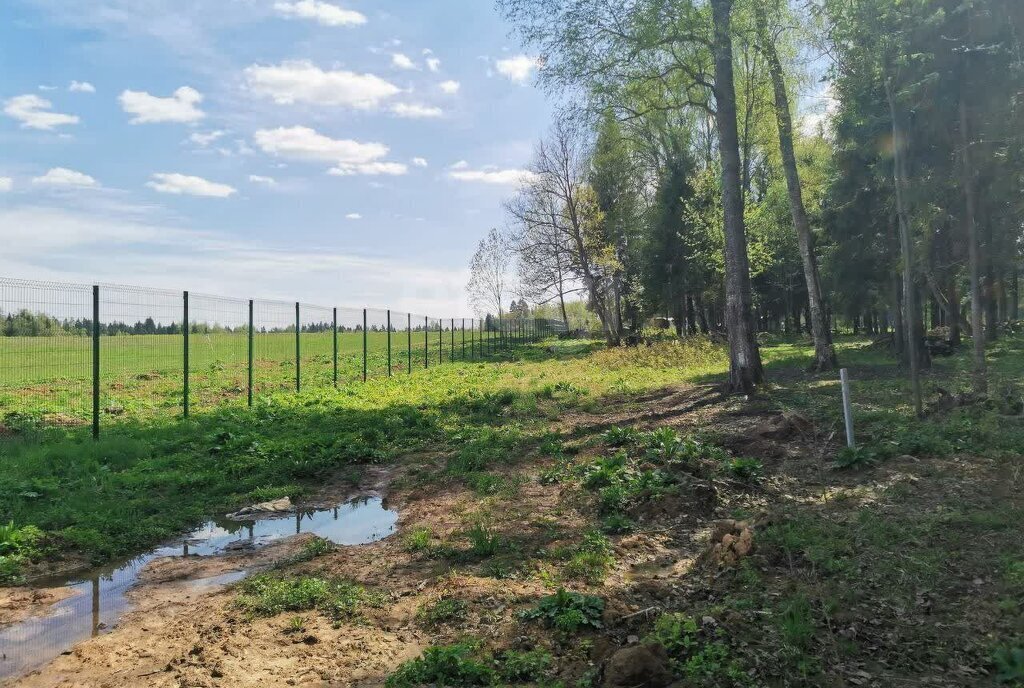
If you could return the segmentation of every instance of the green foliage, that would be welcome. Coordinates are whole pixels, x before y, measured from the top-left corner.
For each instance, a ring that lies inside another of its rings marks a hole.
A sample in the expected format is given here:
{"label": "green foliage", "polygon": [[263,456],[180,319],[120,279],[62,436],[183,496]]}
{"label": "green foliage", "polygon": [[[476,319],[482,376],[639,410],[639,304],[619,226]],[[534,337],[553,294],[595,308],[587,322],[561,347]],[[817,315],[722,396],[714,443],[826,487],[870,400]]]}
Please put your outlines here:
{"label": "green foliage", "polygon": [[583,580],[592,584],[599,584],[603,582],[614,561],[614,552],[610,541],[601,533],[597,531],[589,531],[583,535],[582,541],[563,568],[563,577],[567,579]]}
{"label": "green foliage", "polygon": [[751,679],[744,671],[739,661],[733,657],[729,646],[713,631],[709,633],[699,625],[695,619],[683,613],[669,613],[658,618],[650,639],[661,644],[667,650],[673,670],[678,676],[698,684],[741,687],[753,685]]}
{"label": "green foliage", "polygon": [[762,462],[758,459],[743,457],[731,459],[725,464],[727,471],[739,480],[750,483],[758,481],[762,476],[764,467]]}
{"label": "green foliage", "polygon": [[639,439],[641,433],[636,428],[629,426],[613,426],[604,433],[604,440],[609,446],[616,447],[622,447],[627,445],[636,443]]}
{"label": "green foliage", "polygon": [[997,682],[1014,687],[1024,685],[1024,648],[1018,647],[1004,647],[993,652],[992,661],[996,671],[995,676]]}
{"label": "green foliage", "polygon": [[252,617],[269,617],[285,612],[296,612],[318,610],[336,620],[350,618],[356,615],[361,604],[374,600],[364,588],[344,580],[304,576],[300,577],[290,577],[267,573],[254,576],[243,581],[238,587],[239,593],[235,601],[236,606]]}
{"label": "green foliage", "polygon": [[779,620],[779,624],[783,639],[789,644],[798,649],[807,649],[814,633],[814,626],[813,611],[810,602],[806,596],[798,594],[790,598],[783,603]]}
{"label": "green foliage", "polygon": [[21,579],[21,571],[24,564],[43,555],[42,545],[44,538],[44,533],[33,525],[17,527],[12,520],[6,525],[0,524],[0,584],[15,583]]}
{"label": "green foliage", "polygon": [[417,621],[425,626],[435,628],[444,624],[448,624],[465,619],[468,607],[465,601],[454,597],[443,597],[433,602],[424,604],[418,608],[416,615]]}
{"label": "green foliage", "polygon": [[572,592],[559,588],[554,594],[541,598],[535,607],[522,613],[523,619],[539,621],[548,627],[570,635],[585,629],[600,629],[603,625],[601,620],[604,610],[604,600],[599,597]]}
{"label": "green foliage", "polygon": [[550,653],[542,649],[537,649],[525,652],[507,650],[498,656],[500,679],[512,683],[535,683],[541,681],[553,664],[553,658]]}
{"label": "green foliage", "polygon": [[495,555],[502,551],[505,546],[505,540],[499,533],[482,521],[477,521],[466,531],[466,535],[470,542],[470,552],[477,557],[481,558],[490,557]]}
{"label": "green foliage", "polygon": [[835,457],[834,462],[835,467],[842,469],[853,469],[873,465],[879,461],[879,457],[876,450],[866,445],[858,445],[854,447],[844,447],[838,451]]}
{"label": "green foliage", "polygon": [[636,527],[636,523],[631,519],[623,514],[619,513],[612,513],[601,520],[601,530],[606,533],[611,534],[624,534],[632,532]]}
{"label": "green foliage", "polygon": [[433,534],[430,528],[425,526],[416,526],[403,536],[403,546],[406,551],[413,552],[420,552],[427,551],[430,547]]}
{"label": "green foliage", "polygon": [[430,647],[419,657],[404,663],[386,679],[385,685],[389,688],[411,688],[428,685],[447,686],[458,688],[468,686],[485,686],[493,684],[497,678],[497,674],[487,661],[475,657],[476,648],[472,644],[462,643],[453,645]]}

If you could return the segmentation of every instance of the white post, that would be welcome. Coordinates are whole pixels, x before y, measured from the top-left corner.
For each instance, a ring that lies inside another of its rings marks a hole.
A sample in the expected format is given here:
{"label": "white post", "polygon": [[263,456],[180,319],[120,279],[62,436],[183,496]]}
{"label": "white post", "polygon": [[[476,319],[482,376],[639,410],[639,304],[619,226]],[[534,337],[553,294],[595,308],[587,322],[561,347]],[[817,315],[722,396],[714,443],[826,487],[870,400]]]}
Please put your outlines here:
{"label": "white post", "polygon": [[847,446],[851,448],[855,446],[849,384],[847,369],[844,368],[840,370],[840,375],[844,416],[847,441]]}

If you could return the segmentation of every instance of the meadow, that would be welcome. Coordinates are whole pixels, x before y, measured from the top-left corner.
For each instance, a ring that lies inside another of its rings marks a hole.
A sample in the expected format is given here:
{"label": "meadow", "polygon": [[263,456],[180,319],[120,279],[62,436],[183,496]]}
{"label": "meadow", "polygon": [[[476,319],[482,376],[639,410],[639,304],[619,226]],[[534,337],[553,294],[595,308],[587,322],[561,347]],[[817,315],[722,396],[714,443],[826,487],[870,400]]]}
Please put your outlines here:
{"label": "meadow", "polygon": [[[0,337],[0,419],[12,413],[66,425],[89,422],[92,405],[92,340],[84,336],[67,335],[47,337]],[[100,338],[101,404],[105,421],[182,413],[184,348],[182,335],[106,335]],[[191,333],[189,344],[190,407],[199,411],[224,404],[248,404],[248,338],[245,332]],[[391,373],[395,375],[450,361],[476,358],[497,348],[497,333],[467,331],[463,348],[463,331],[420,331],[391,333]],[[294,332],[255,333],[254,339],[253,397],[296,389],[296,345]],[[320,389],[334,386],[333,337],[331,332],[302,332],[299,363],[302,388]],[[363,380],[363,332],[344,331],[338,333],[338,386]],[[388,376],[388,332],[367,331],[367,377]]]}
{"label": "meadow", "polygon": [[[813,350],[805,341],[765,337],[762,348],[770,381],[753,399],[719,394],[728,361],[722,346],[703,339],[654,341],[648,346],[609,349],[597,342],[548,340],[497,353],[482,361],[453,363],[360,384],[263,394],[254,406],[215,406],[187,420],[161,414],[124,417],[94,442],[85,429],[25,421],[0,443],[0,521],[8,523],[0,571],[10,582],[55,565],[105,561],[141,551],[208,517],[258,500],[315,495],[327,485],[359,485],[369,468],[388,476],[387,493],[401,512],[399,535],[363,549],[325,547],[209,601],[181,624],[212,624],[272,647],[237,670],[258,673],[292,653],[278,638],[313,634],[319,641],[307,648],[330,672],[349,635],[387,639],[397,613],[432,643],[424,655],[372,676],[391,685],[599,684],[612,652],[631,635],[666,648],[668,671],[686,685],[730,686],[783,685],[904,685],[928,677],[927,686],[1018,685],[1024,633],[1020,606],[1024,547],[1014,531],[1024,514],[1021,492],[1024,421],[1020,408],[1024,337],[1006,337],[989,348],[993,396],[984,402],[940,403],[970,386],[967,354],[936,359],[925,380],[931,410],[925,418],[914,417],[904,373],[884,349],[863,338],[841,337],[836,345],[852,379],[857,449],[844,449],[837,375],[807,373]],[[210,647],[188,666],[231,673],[231,658]],[[721,528],[753,531],[753,550],[725,549]],[[166,661],[189,656],[180,629],[166,639]],[[129,627],[92,666],[99,667],[133,643]],[[527,635],[528,647],[509,640]]]}

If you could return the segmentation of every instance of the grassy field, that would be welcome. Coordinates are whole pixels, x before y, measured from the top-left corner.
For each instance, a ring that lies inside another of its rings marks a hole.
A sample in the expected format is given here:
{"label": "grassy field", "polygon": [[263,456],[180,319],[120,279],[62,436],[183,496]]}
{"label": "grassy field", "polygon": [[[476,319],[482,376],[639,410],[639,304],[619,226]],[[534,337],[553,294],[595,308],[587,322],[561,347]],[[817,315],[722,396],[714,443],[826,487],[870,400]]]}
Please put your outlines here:
{"label": "grassy field", "polygon": [[[219,628],[232,628],[285,654],[281,628],[312,627],[322,640],[306,653],[335,653],[350,623],[387,638],[400,603],[435,647],[377,677],[390,685],[527,683],[587,687],[611,671],[609,657],[633,636],[666,651],[665,669],[686,686],[928,685],[935,686],[1015,686],[1024,681],[1024,542],[1015,534],[1024,515],[1024,420],[1020,409],[1024,338],[1007,338],[990,347],[992,399],[913,416],[904,374],[883,349],[849,337],[838,342],[839,356],[851,372],[858,450],[844,450],[837,375],[806,373],[812,350],[805,342],[765,341],[763,351],[770,382],[749,401],[716,393],[728,363],[721,347],[702,340],[609,350],[595,342],[545,342],[516,349],[486,362],[453,364],[362,385],[265,395],[253,409],[221,406],[184,422],[171,418],[128,418],[93,443],[82,430],[29,426],[0,444],[0,522],[11,521],[2,558],[8,580],[63,558],[99,561],[139,551],[209,516],[252,501],[305,494],[337,480],[357,482],[368,465],[385,464],[393,477],[388,490],[402,506],[401,535],[360,552],[329,553],[242,586],[237,603],[202,611]],[[969,359],[961,354],[936,361],[924,382],[929,402],[967,388]],[[751,525],[753,549],[743,551],[717,534],[726,518]],[[326,590],[349,594],[343,619]],[[772,425],[793,416],[801,423]]]}
{"label": "grassy field", "polygon": [[[0,422],[12,412],[68,425],[91,418],[92,341],[88,337],[62,336],[58,337],[0,337]],[[125,335],[100,338],[101,377],[101,405],[106,420],[181,413],[183,397],[183,340],[181,335]],[[190,336],[190,405],[196,409],[206,409],[225,404],[247,404],[248,342],[246,333],[196,334]],[[254,336],[254,396],[295,389],[295,333],[259,333]],[[451,329],[440,333],[413,332],[410,340],[407,332],[391,332],[392,372],[406,374],[410,365],[415,369],[453,360]],[[321,389],[333,386],[333,342],[331,333],[302,333],[300,344],[301,384],[307,389]],[[343,332],[338,334],[338,385],[362,381],[362,332]],[[367,332],[367,372],[370,377],[387,377],[388,368],[386,332]],[[494,349],[496,333],[466,333],[466,359],[483,349]],[[455,331],[454,360],[463,360],[463,332]]]}

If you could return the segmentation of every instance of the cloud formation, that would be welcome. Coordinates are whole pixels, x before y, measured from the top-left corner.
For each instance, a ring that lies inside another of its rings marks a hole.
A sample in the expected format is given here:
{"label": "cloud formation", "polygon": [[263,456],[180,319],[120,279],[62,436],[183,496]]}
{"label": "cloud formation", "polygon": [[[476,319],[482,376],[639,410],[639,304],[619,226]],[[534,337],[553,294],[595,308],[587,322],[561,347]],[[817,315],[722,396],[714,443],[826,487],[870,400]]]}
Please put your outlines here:
{"label": "cloud formation", "polygon": [[433,106],[429,106],[420,104],[399,103],[392,106],[392,112],[396,115],[403,118],[417,119],[428,118],[437,118],[443,116],[443,112],[441,108]]}
{"label": "cloud formation", "polygon": [[257,95],[270,98],[277,104],[287,105],[302,103],[324,106],[340,106],[366,110],[376,109],[387,99],[399,93],[400,89],[386,80],[369,73],[360,74],[345,70],[323,70],[307,60],[282,62],[278,65],[253,65],[245,69],[244,76],[248,89]]}
{"label": "cloud formation", "polygon": [[20,122],[22,128],[50,131],[60,126],[76,124],[80,121],[78,116],[52,112],[52,102],[34,94],[25,94],[8,99],[4,104],[4,114]]}
{"label": "cloud formation", "polygon": [[153,96],[147,92],[126,90],[121,93],[119,99],[122,109],[134,117],[130,120],[130,124],[160,123],[192,123],[200,121],[206,115],[196,106],[203,101],[203,95],[193,88],[186,86],[178,88],[170,97]]}
{"label": "cloud formation", "polygon": [[452,179],[463,182],[515,186],[520,185],[528,181],[533,177],[533,173],[522,169],[501,169],[492,166],[488,166],[478,169],[472,169],[466,161],[459,161],[449,168],[448,176]]}
{"label": "cloud formation", "polygon": [[204,197],[226,198],[236,193],[236,189],[228,185],[209,181],[201,177],[172,173],[155,173],[146,185],[151,188],[161,193],[176,195],[188,195]]}
{"label": "cloud formation", "polygon": [[515,83],[524,84],[529,80],[534,72],[538,69],[539,65],[538,59],[524,54],[497,60],[495,66],[498,72]]}
{"label": "cloud formation", "polygon": [[366,16],[356,11],[345,9],[336,5],[318,0],[300,0],[296,2],[276,2],[273,7],[278,13],[286,17],[312,20],[322,25],[334,27],[341,26],[353,26],[365,24],[367,20]]}
{"label": "cloud formation", "polygon": [[92,177],[88,175],[77,171],[62,167],[58,167],[49,169],[44,175],[33,178],[32,183],[43,186],[73,188],[83,188],[98,187],[99,183]]}
{"label": "cloud formation", "polygon": [[73,80],[69,83],[68,89],[70,92],[95,93],[96,91],[95,87],[90,82],[81,82]]}

